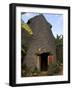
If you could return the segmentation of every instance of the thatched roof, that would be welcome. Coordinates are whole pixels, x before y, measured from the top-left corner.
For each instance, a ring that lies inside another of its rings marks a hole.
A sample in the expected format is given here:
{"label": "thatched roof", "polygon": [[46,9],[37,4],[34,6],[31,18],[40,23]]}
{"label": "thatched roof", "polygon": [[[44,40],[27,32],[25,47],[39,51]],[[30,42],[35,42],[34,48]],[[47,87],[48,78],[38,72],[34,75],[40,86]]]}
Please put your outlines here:
{"label": "thatched roof", "polygon": [[[43,53],[49,54],[49,53],[54,55],[55,60],[56,58],[56,51],[55,38],[54,37],[51,29],[52,25],[46,21],[45,17],[43,15],[39,15],[37,16],[36,16],[30,19],[27,24],[28,24],[31,29],[32,29],[33,35],[31,35],[31,38],[28,38],[28,36],[25,36],[25,33],[22,33],[23,38],[22,36],[22,38],[24,42],[24,45],[28,45],[29,46],[27,52],[27,54],[24,59],[25,59],[24,62],[25,63],[29,66],[35,66],[36,64],[37,58],[36,60],[36,55],[39,55]],[[26,44],[25,42],[26,40]]]}
{"label": "thatched roof", "polygon": [[40,17],[41,18],[46,22],[46,24],[50,26],[51,29],[52,27],[52,26],[45,18],[41,13],[40,15],[38,15],[34,17],[33,17],[30,19],[29,19],[27,23],[29,24],[31,22],[35,19]]}

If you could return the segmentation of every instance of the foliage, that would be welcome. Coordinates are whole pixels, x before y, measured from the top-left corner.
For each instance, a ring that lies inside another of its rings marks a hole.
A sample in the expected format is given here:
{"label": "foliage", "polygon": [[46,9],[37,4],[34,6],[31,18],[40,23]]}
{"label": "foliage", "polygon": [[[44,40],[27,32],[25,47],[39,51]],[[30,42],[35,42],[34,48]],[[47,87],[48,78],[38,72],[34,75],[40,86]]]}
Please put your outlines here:
{"label": "foliage", "polygon": [[21,68],[22,72],[21,70],[22,74],[20,74],[24,77],[31,76],[38,76],[40,72],[38,71],[37,67],[33,68],[29,67],[24,64],[23,66],[22,64],[22,70]]}
{"label": "foliage", "polygon": [[27,31],[28,33],[28,34],[32,35],[33,33],[31,29],[28,25],[29,24],[23,23],[22,22],[21,27],[22,29]]}
{"label": "foliage", "polygon": [[25,64],[23,65],[22,66],[21,71],[22,69],[21,73],[22,77],[25,77],[32,76],[31,68],[27,67],[27,65]]}
{"label": "foliage", "polygon": [[25,45],[21,45],[21,48],[24,53],[26,53],[29,47]]}
{"label": "foliage", "polygon": [[55,37],[56,46],[61,45],[63,46],[63,35],[60,35],[59,37],[58,33],[56,39]]}
{"label": "foliage", "polygon": [[24,59],[27,53],[28,47],[25,47],[23,44],[21,47],[21,64],[23,64]]}
{"label": "foliage", "polygon": [[21,47],[21,51],[24,53],[26,53],[26,50],[22,48]]}
{"label": "foliage", "polygon": [[59,36],[58,34],[55,40],[56,44],[56,52],[57,60],[59,60],[62,64],[63,62],[63,35],[61,35]]}
{"label": "foliage", "polygon": [[48,69],[48,75],[55,75],[59,73],[60,71],[60,64],[56,61],[54,62],[49,64]]}
{"label": "foliage", "polygon": [[32,75],[34,76],[38,76],[39,75],[39,71],[36,66],[32,71]]}

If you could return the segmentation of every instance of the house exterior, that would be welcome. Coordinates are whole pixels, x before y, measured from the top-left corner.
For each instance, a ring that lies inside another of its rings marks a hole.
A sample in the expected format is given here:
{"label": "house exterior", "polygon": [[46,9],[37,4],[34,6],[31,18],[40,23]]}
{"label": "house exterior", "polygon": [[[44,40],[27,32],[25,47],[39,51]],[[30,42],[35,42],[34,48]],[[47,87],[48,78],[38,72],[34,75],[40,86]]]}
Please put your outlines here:
{"label": "house exterior", "polygon": [[23,42],[27,41],[27,46],[29,46],[25,56],[24,55],[23,64],[25,64],[29,67],[35,68],[36,66],[38,70],[42,71],[46,71],[48,69],[48,65],[50,62],[50,61],[54,62],[52,61],[56,60],[56,50],[55,39],[51,30],[52,26],[50,23],[48,23],[43,15],[40,15],[36,16],[30,19],[27,24],[28,24],[31,29],[33,33],[34,34],[29,37],[28,35],[29,34],[24,31],[22,31],[21,35],[22,33],[22,42],[25,41]]}

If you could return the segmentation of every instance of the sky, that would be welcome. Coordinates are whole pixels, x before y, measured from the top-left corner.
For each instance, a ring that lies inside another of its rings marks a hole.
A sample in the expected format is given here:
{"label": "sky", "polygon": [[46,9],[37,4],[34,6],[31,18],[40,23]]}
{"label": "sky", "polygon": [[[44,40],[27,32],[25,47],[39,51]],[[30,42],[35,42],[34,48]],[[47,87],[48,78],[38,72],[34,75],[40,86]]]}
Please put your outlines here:
{"label": "sky", "polygon": [[[51,29],[53,33],[54,37],[56,37],[58,33],[58,35],[63,35],[63,15],[61,14],[56,14],[46,13],[42,13],[45,18],[47,21],[48,22],[52,25],[52,29]],[[26,13],[21,15],[21,19],[26,23],[27,23],[27,21],[31,18],[36,16],[40,14],[38,13]]]}

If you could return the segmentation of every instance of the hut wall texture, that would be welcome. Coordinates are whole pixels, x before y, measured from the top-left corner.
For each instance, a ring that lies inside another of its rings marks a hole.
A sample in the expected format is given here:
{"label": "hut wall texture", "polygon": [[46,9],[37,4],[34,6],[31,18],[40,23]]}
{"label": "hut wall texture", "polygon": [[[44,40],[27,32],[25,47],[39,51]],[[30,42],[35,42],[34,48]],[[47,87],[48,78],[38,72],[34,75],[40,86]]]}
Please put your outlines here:
{"label": "hut wall texture", "polygon": [[25,64],[30,67],[34,67],[38,65],[36,65],[37,63],[36,54],[35,54],[40,47],[41,50],[40,51],[41,53],[46,52],[51,52],[53,54],[54,58],[55,61],[56,59],[56,50],[55,39],[52,33],[51,29],[51,25],[48,23],[44,17],[45,16],[40,15],[35,17],[31,19],[30,19],[29,23],[28,23],[31,28],[33,32],[33,35],[30,40],[28,44],[29,44],[29,49],[28,49],[26,57],[24,59],[24,64]]}

